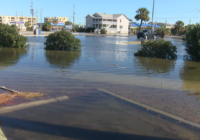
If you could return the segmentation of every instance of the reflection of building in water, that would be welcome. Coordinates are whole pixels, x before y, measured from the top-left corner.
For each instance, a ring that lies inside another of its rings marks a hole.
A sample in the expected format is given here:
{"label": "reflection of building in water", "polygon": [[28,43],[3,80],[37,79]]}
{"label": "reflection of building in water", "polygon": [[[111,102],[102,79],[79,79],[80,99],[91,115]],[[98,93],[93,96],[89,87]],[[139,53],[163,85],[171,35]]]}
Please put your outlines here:
{"label": "reflection of building in water", "polygon": [[46,61],[49,62],[50,65],[54,67],[57,67],[63,69],[68,68],[74,64],[72,63],[74,63],[79,60],[80,54],[81,56],[81,51],[71,51],[73,52],[67,51],[58,51],[46,50],[45,53]]}
{"label": "reflection of building in water", "polygon": [[0,48],[0,69],[3,69],[9,66],[15,65],[19,60],[19,59],[27,54],[27,49],[25,48]]}
{"label": "reflection of building in water", "polygon": [[193,95],[200,93],[200,63],[198,62],[186,61],[185,60],[184,65],[180,71],[180,77],[183,81],[183,83],[182,88],[187,91],[192,91],[197,92]]}
{"label": "reflection of building in water", "polygon": [[128,58],[127,54],[126,50],[127,52],[127,47],[126,49],[123,45],[123,48],[120,48],[120,46],[116,46],[115,50],[110,50],[112,51],[107,50],[103,50],[101,51],[101,55],[102,57],[100,58],[105,60],[103,61],[112,61],[110,60],[119,61],[124,61]]}

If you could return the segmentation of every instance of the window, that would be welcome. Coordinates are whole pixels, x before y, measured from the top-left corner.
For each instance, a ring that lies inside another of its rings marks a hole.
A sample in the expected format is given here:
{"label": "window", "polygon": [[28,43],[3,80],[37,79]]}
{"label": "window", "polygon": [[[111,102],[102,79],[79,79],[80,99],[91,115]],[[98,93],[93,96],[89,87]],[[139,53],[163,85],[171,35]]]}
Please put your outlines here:
{"label": "window", "polygon": [[121,18],[120,21],[121,23]]}
{"label": "window", "polygon": [[120,29],[123,29],[123,26],[120,26]]}

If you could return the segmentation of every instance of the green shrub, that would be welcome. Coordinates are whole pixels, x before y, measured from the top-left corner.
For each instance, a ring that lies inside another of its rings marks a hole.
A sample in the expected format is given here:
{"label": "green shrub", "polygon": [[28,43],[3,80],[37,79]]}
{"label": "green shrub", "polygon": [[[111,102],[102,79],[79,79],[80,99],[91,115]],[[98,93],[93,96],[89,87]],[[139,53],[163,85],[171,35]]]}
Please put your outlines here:
{"label": "green shrub", "polygon": [[45,31],[50,31],[52,26],[50,22],[46,21],[44,24],[43,26],[42,24],[42,30]]}
{"label": "green shrub", "polygon": [[186,49],[187,55],[185,55],[186,59],[191,60],[200,61],[200,24],[195,24],[197,25],[192,25],[188,27],[186,31],[186,35],[184,39],[183,40],[185,41],[184,44],[186,47]]}
{"label": "green shrub", "polygon": [[142,45],[142,49],[137,52],[133,55],[137,56],[148,57],[160,58],[167,59],[176,59],[177,57],[177,55],[175,54],[177,51],[176,45],[175,47],[170,41],[159,40],[155,40],[157,41],[149,40],[151,41],[144,42]]}
{"label": "green shrub", "polygon": [[45,49],[48,50],[63,50],[68,51],[79,50],[81,46],[80,42],[81,41],[73,36],[75,35],[73,35],[69,32],[63,30],[61,31],[60,31],[50,34],[49,35],[44,38],[46,38],[46,42],[44,44],[46,45]]}
{"label": "green shrub", "polygon": [[101,28],[100,33],[102,34],[106,34],[107,32],[108,31],[104,28]]}
{"label": "green shrub", "polygon": [[156,29],[157,36],[158,35],[162,38],[166,37],[165,36],[170,34],[171,33],[169,28],[166,28],[166,26],[162,26]]}
{"label": "green shrub", "polygon": [[95,28],[93,27],[88,27],[86,30],[86,32],[91,32],[89,31],[94,32]]}
{"label": "green shrub", "polygon": [[33,27],[31,26],[32,27],[27,27],[27,31],[33,31]]}
{"label": "green shrub", "polygon": [[15,48],[26,47],[27,37],[26,37],[19,35],[18,31],[16,29],[14,26],[4,25],[6,24],[0,24],[0,47],[10,47]]}

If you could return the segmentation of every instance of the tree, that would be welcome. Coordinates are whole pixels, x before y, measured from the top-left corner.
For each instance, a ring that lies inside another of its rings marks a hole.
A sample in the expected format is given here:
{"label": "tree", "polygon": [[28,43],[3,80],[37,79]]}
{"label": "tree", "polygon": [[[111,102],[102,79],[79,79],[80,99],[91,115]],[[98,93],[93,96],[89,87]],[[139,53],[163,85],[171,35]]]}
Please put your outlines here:
{"label": "tree", "polygon": [[26,43],[28,41],[27,37],[22,36],[20,35],[19,34],[17,30],[11,26],[3,24],[0,24],[0,47],[4,47],[19,48],[25,47],[27,46]]}
{"label": "tree", "polygon": [[135,17],[136,20],[138,20],[136,21],[141,20],[141,22],[139,27],[139,31],[140,33],[141,26],[143,21],[149,21],[150,17],[149,16],[149,11],[145,8],[140,8],[135,12],[137,13]]}
{"label": "tree", "polygon": [[66,20],[65,25],[72,25],[72,22],[68,21],[67,22]]}
{"label": "tree", "polygon": [[142,49],[141,50],[137,50],[139,51],[133,54],[136,56],[149,57],[159,58],[168,59],[176,59],[177,57],[176,53],[177,51],[176,45],[175,47],[170,41],[165,41],[161,39],[154,41],[153,40],[149,40],[149,41],[143,43],[142,45]]}
{"label": "tree", "polygon": [[45,31],[50,31],[50,30],[52,26],[50,22],[46,21],[42,27],[42,30]]}
{"label": "tree", "polygon": [[27,28],[31,25],[30,24],[29,22],[26,22],[25,25]]}
{"label": "tree", "polygon": [[46,42],[43,44],[46,45],[45,49],[48,50],[57,50],[70,51],[79,50],[81,46],[80,42],[81,41],[73,36],[75,35],[73,35],[69,32],[63,30],[61,31],[55,32],[45,37],[46,38]]}
{"label": "tree", "polygon": [[169,28],[166,28],[166,26],[160,26],[160,27],[156,29],[157,36],[158,35],[162,36],[160,37],[163,38],[164,38],[166,34],[170,34],[171,33]]}
{"label": "tree", "polygon": [[186,58],[186,59],[198,61],[200,61],[200,24],[195,24],[197,25],[192,25],[187,27],[185,38],[182,40],[184,40],[184,44],[186,47],[186,52],[189,53],[185,56]]}
{"label": "tree", "polygon": [[55,27],[57,24],[57,20],[53,19],[55,20],[52,21]]}
{"label": "tree", "polygon": [[182,21],[177,21],[175,24],[175,28],[177,29],[178,33],[178,35],[180,35],[180,31],[183,26],[184,28],[184,22]]}

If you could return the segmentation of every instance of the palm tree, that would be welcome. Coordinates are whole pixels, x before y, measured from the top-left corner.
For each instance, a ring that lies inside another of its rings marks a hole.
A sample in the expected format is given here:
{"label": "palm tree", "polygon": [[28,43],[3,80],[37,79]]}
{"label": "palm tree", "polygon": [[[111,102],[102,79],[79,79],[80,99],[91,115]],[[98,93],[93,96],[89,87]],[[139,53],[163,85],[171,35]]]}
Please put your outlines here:
{"label": "palm tree", "polygon": [[157,36],[158,35],[160,35],[162,39],[163,37],[164,39],[165,35],[172,33],[171,32],[169,28],[166,28],[166,26],[160,26],[160,27],[156,29]]}
{"label": "palm tree", "polygon": [[136,20],[138,20],[136,21],[141,20],[141,22],[139,27],[139,31],[140,33],[141,26],[143,21],[149,21],[150,17],[149,16],[149,11],[145,8],[140,8],[135,12],[137,13],[135,17]]}
{"label": "palm tree", "polygon": [[184,22],[182,21],[177,21],[175,25],[176,30],[177,28],[178,34],[179,36],[180,34],[180,29],[184,27]]}
{"label": "palm tree", "polygon": [[55,27],[57,24],[57,20],[53,19],[55,20],[52,21]]}

